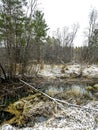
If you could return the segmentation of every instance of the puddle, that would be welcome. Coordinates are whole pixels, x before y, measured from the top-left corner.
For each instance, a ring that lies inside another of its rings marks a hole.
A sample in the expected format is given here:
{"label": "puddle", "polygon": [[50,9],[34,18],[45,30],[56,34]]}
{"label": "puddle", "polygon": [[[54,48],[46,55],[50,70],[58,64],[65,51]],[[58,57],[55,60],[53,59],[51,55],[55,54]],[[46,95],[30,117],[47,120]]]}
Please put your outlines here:
{"label": "puddle", "polygon": [[38,122],[43,122],[47,120],[47,118],[43,116],[38,116],[40,117],[37,117]]}

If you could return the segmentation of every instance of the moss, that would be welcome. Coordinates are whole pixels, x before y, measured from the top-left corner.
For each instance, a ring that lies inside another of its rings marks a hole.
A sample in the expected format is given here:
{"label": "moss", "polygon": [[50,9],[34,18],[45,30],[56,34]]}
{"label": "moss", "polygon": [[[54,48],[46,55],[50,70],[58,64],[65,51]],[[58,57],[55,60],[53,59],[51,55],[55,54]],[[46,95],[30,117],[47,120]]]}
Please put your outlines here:
{"label": "moss", "polygon": [[30,117],[28,117],[32,115],[30,115],[30,111],[34,105],[35,106],[39,101],[40,103],[40,101],[43,97],[43,95],[39,93],[36,93],[36,94],[28,96],[28,97],[23,98],[18,101],[14,102],[14,103],[9,105],[8,107],[4,109],[4,111],[9,113],[13,115],[14,115],[11,119],[7,120],[6,123],[13,124],[15,124],[17,126],[23,126],[25,123],[26,125],[26,123]]}
{"label": "moss", "polygon": [[27,97],[22,98],[22,100],[30,101],[35,99],[33,98],[40,97],[43,95],[40,93],[36,93],[33,95],[31,95]]}
{"label": "moss", "polygon": [[9,113],[14,115],[14,117],[8,120],[7,123],[12,124],[14,124],[20,126],[24,124],[22,113],[23,113],[24,105],[25,103],[21,100],[19,101],[9,105],[4,111],[6,112],[10,112]]}
{"label": "moss", "polygon": [[87,86],[86,89],[88,91],[93,91],[94,89],[95,88],[91,86]]}
{"label": "moss", "polygon": [[17,110],[17,106],[13,105],[15,104],[10,104],[5,110],[5,111],[15,115],[16,116],[20,116],[21,112],[19,109],[18,111],[19,107]]}
{"label": "moss", "polygon": [[96,84],[93,86],[94,90],[98,90],[98,84]]}
{"label": "moss", "polygon": [[87,91],[94,92],[98,91],[98,84],[93,85],[95,86],[87,86],[86,89]]}

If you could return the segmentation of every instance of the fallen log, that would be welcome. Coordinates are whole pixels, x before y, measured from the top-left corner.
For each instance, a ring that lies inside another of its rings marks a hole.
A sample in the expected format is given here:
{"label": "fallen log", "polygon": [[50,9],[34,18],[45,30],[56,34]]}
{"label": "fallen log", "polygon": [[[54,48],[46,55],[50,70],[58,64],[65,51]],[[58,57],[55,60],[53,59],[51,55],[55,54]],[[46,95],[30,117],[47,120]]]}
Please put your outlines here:
{"label": "fallen log", "polygon": [[65,104],[72,107],[77,107],[81,109],[82,109],[90,111],[88,110],[93,111],[94,111],[98,112],[98,109],[91,108],[84,106],[73,104],[67,102],[59,99],[54,98],[43,92],[37,89],[28,83],[20,79],[20,83],[21,82],[33,89],[37,92],[38,92],[52,100],[61,107],[61,109],[65,110],[67,108],[63,107],[65,106],[61,104]]}
{"label": "fallen log", "polygon": [[52,100],[57,104],[64,110],[66,109],[64,109],[65,107],[54,98],[53,98],[47,94],[37,89],[28,83],[22,80],[19,81],[21,82],[33,89],[37,92],[38,92]]}

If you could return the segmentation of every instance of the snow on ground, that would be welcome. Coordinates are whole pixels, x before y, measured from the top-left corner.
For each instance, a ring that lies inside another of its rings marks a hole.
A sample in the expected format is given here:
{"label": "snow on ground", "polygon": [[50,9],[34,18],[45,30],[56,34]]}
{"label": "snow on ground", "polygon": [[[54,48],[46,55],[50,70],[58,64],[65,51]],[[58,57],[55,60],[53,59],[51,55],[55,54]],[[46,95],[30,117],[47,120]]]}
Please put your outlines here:
{"label": "snow on ground", "polygon": [[[46,121],[39,123],[35,124],[35,126],[31,128],[29,127],[24,128],[20,129],[10,126],[12,125],[7,124],[3,125],[0,129],[1,130],[98,130],[98,111],[89,111],[78,108],[69,107],[64,110],[66,111],[62,111],[56,115],[52,118]],[[82,67],[81,66],[81,65],[76,64],[74,65],[65,65],[67,66],[59,65],[43,65],[45,66],[41,69],[40,70],[40,65],[34,66],[30,68],[29,67],[30,73],[30,75],[32,75],[34,74],[34,70],[38,72],[38,76],[45,77],[53,78],[60,77],[75,77],[80,75],[81,73],[81,67],[82,69],[82,75],[83,77],[92,78],[98,78],[98,66],[96,65],[86,65]],[[86,105],[86,106],[90,108],[93,108],[98,109],[98,101],[93,101]],[[63,68],[63,73],[62,71]]]}
{"label": "snow on ground", "polygon": [[[49,65],[44,65],[44,68],[40,70],[39,71],[38,75],[44,77],[48,77],[53,78],[60,77],[58,78],[62,77],[66,77],[64,78],[69,77],[72,75],[76,76],[80,75],[80,65],[72,65],[64,67],[63,65],[53,65],[55,66]],[[65,72],[62,72],[62,68],[63,70]]]}
{"label": "snow on ground", "polygon": [[[76,65],[65,65],[67,66],[59,65],[53,65],[55,66],[49,65],[44,65],[44,68],[43,69],[39,69],[38,76],[43,77],[57,78],[58,76],[59,78],[63,77],[67,78],[70,77],[74,78],[80,76],[82,74],[83,77],[92,78],[98,78],[98,66],[96,65],[88,65],[82,66],[78,64],[74,64]],[[63,69],[63,73],[62,71]]]}
{"label": "snow on ground", "polygon": [[85,67],[85,69],[83,71],[83,75],[84,77],[93,78],[98,78],[98,66],[96,65],[93,65]]}
{"label": "snow on ground", "polygon": [[[98,106],[98,101],[91,101],[93,102],[89,102],[86,106],[87,107],[92,108],[92,110],[84,109],[76,107],[69,107],[64,110],[62,110],[58,111],[56,115],[53,117],[52,117],[46,121],[40,123],[36,123],[34,127],[28,127],[19,129],[11,126],[12,125],[7,124],[3,125],[0,130],[98,130],[98,110],[97,112]],[[94,110],[95,108],[96,110],[96,111]]]}

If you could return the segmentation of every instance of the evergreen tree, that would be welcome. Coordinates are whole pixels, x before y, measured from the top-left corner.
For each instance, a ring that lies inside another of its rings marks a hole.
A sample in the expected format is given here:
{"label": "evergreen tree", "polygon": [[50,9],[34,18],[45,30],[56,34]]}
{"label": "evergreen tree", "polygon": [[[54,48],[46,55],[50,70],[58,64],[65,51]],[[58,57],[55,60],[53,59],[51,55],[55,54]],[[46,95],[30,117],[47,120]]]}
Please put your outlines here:
{"label": "evergreen tree", "polygon": [[44,13],[40,12],[42,11],[37,10],[36,12],[35,10],[33,23],[34,29],[34,37],[37,44],[37,50],[38,54],[37,59],[38,63],[41,59],[41,53],[40,55],[41,51],[41,44],[42,42],[45,38],[47,34],[48,29],[49,29],[44,18]]}
{"label": "evergreen tree", "polygon": [[8,62],[9,64],[9,76],[11,77],[15,74],[15,70],[16,62],[19,62],[20,54],[19,56],[20,50],[19,52],[20,46],[23,44],[24,40],[23,42],[24,26],[24,21],[25,19],[22,6],[25,4],[26,6],[26,1],[18,0],[2,0],[2,11],[0,13],[0,35],[1,39],[0,39],[1,41],[4,45],[6,49]]}
{"label": "evergreen tree", "polygon": [[[28,8],[28,5],[27,0],[1,0],[1,4],[0,21],[0,40],[3,45],[6,49],[7,61],[9,67],[8,70],[9,70],[8,74],[10,78],[16,74],[16,64],[18,63],[22,65],[22,73],[24,73],[26,65],[27,65],[29,58],[28,59],[30,52],[29,50],[33,41],[36,41],[38,48],[37,50],[39,59],[40,59],[40,46],[42,41],[46,35],[48,30],[47,25],[44,18],[44,14],[40,11],[32,11],[33,9],[31,11],[30,15],[28,15],[27,16],[25,9],[24,11],[24,7]],[[36,0],[31,0],[32,4],[35,3]],[[31,15],[33,13],[35,15]]]}

